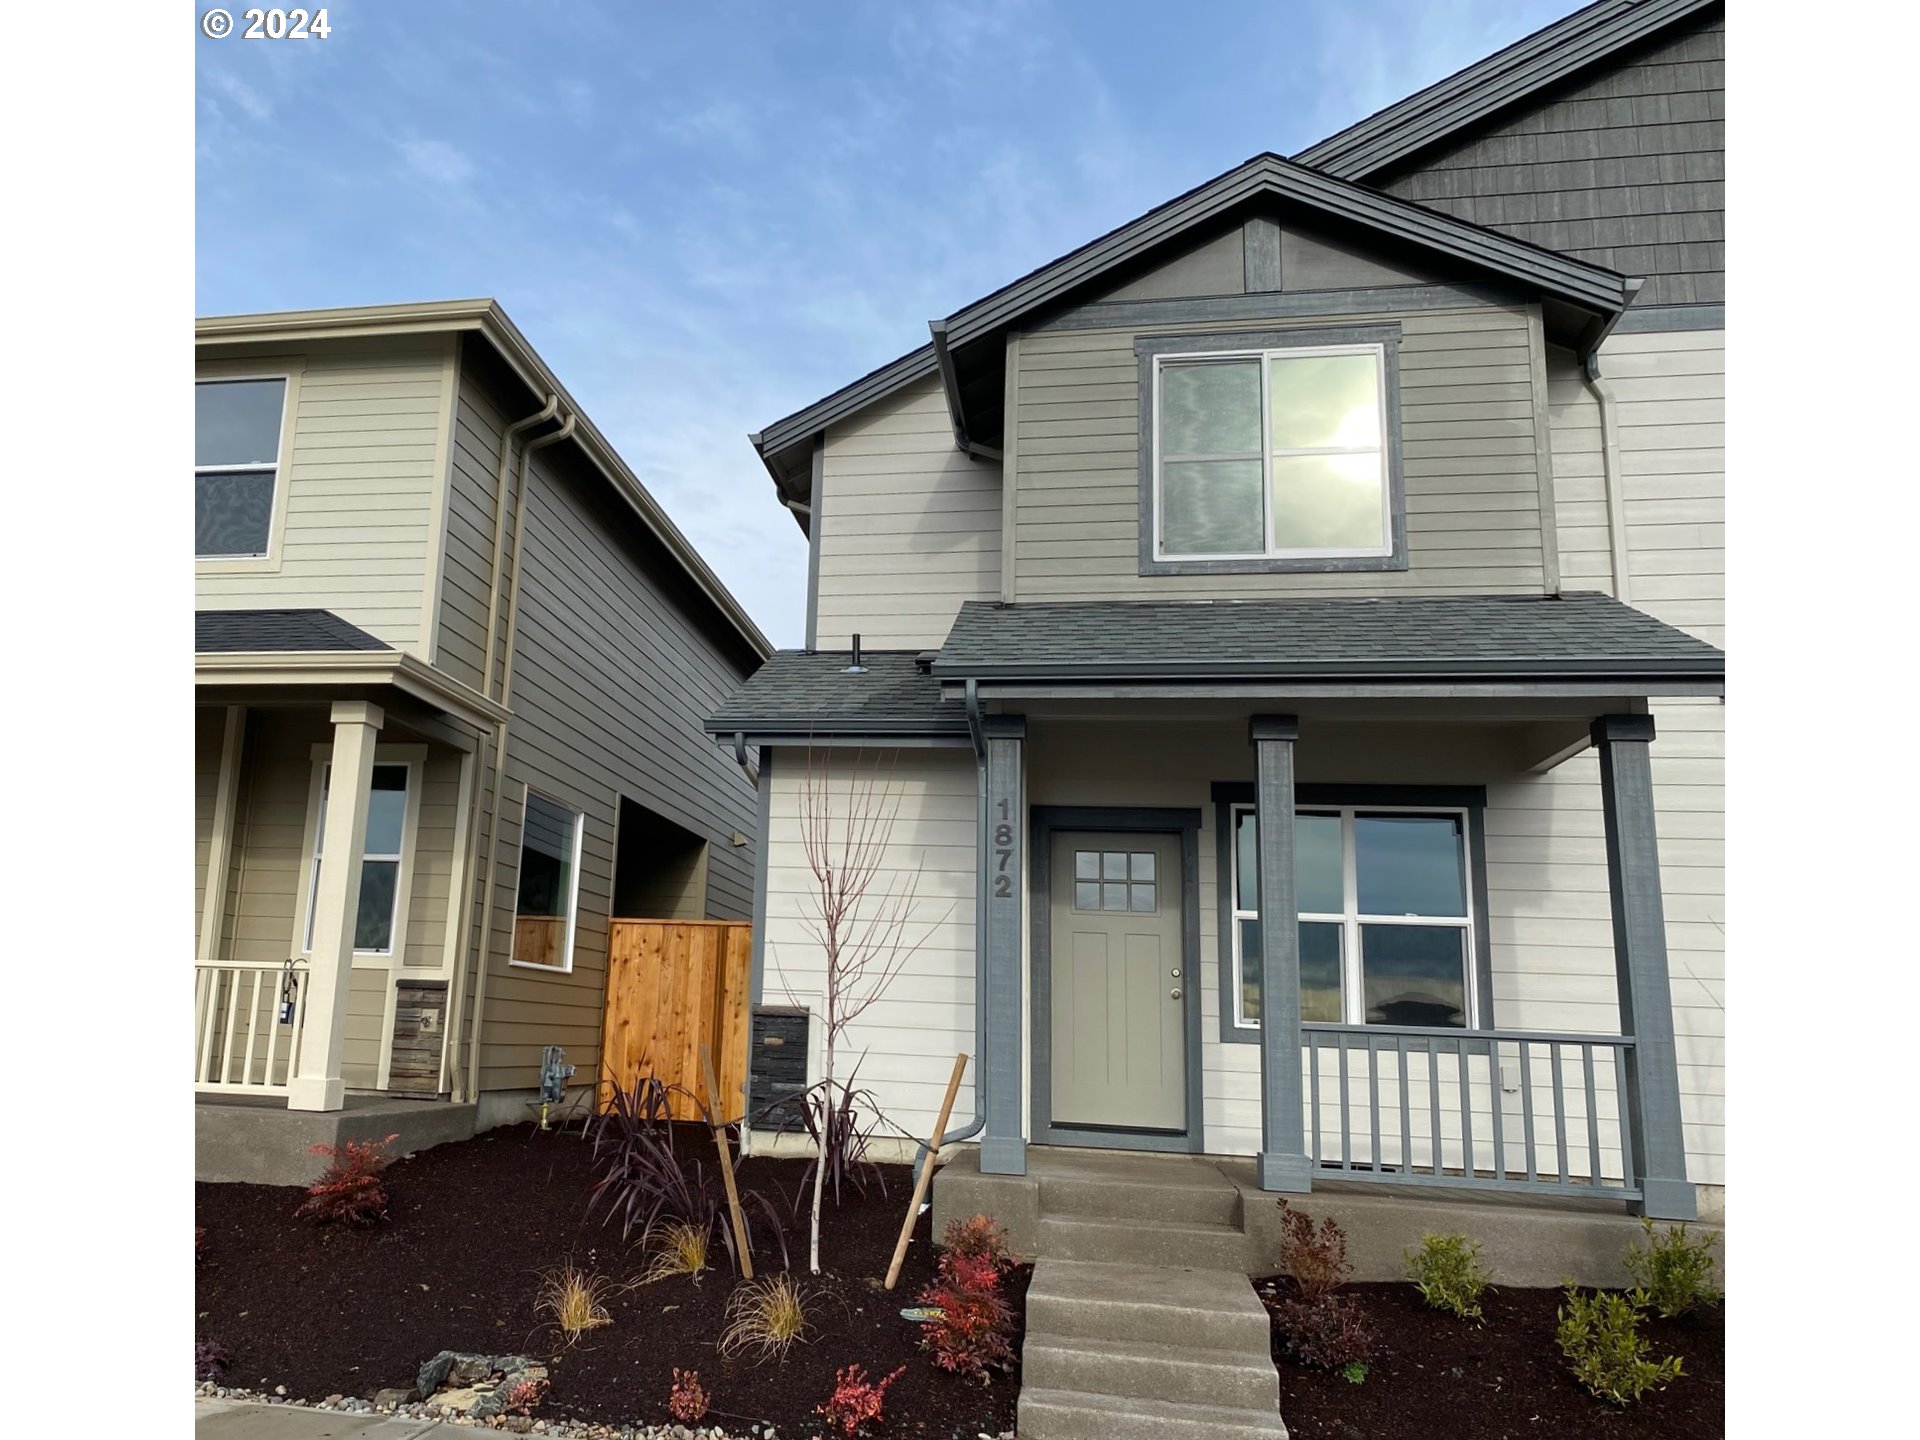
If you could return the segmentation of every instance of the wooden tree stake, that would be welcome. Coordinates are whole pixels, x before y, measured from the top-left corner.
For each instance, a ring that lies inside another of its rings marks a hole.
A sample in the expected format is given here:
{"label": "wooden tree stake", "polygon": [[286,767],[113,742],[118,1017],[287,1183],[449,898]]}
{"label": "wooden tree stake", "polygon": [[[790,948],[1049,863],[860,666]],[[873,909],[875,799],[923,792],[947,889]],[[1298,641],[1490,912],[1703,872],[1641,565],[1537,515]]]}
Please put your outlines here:
{"label": "wooden tree stake", "polygon": [[913,1194],[885,1281],[885,1289],[891,1291],[897,1282],[909,1245],[920,1207],[930,1183],[937,1159],[938,1151],[969,1056],[961,1052],[956,1057],[949,1083],[929,1142],[927,1156]]}
{"label": "wooden tree stake", "polygon": [[708,1045],[701,1044],[700,1054],[709,1100],[709,1121],[719,1152],[725,1191],[729,1207],[731,1226],[743,1279],[752,1279],[754,1274],[720,1104],[721,1099]]}

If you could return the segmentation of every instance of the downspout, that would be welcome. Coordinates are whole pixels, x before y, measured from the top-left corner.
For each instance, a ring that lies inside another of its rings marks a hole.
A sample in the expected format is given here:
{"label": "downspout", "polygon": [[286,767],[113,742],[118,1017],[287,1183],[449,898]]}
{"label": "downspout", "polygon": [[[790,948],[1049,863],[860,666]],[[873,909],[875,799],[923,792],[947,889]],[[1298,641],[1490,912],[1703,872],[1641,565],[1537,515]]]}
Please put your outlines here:
{"label": "downspout", "polygon": [[[492,783],[493,803],[487,815],[486,865],[481,873],[485,885],[478,948],[478,964],[474,989],[472,1030],[468,1053],[467,1085],[470,1096],[478,1094],[479,1040],[483,1023],[493,911],[492,881],[497,864],[498,818],[502,803],[509,721],[503,720],[497,730]],[[502,673],[498,703],[510,709],[516,632],[520,595],[531,454],[572,437],[578,418],[570,412],[558,430],[530,441],[520,449],[505,634],[501,643]]]}
{"label": "downspout", "polygon": [[[494,496],[493,555],[487,617],[485,656],[479,689],[489,699],[494,695],[493,673],[496,650],[500,593],[499,580],[503,560],[508,481],[514,441],[524,432],[551,419],[558,409],[558,394],[549,394],[542,409],[506,426],[502,433]],[[469,969],[466,958],[466,945],[471,922],[472,892],[455,900],[461,904],[455,955],[459,958],[453,975],[448,1010],[454,1028],[453,1053],[447,1058],[456,1103],[471,1101],[462,1067],[460,1018],[465,1000]],[[468,795],[470,822],[465,872],[470,884],[476,875],[480,832],[478,809],[481,797],[487,735],[482,735]],[[504,751],[506,722],[502,721],[490,734],[496,745]],[[477,1042],[477,1022],[467,1043],[469,1052]]]}
{"label": "downspout", "polygon": [[1615,598],[1629,604],[1628,546],[1624,503],[1624,485],[1619,456],[1616,398],[1601,375],[1599,349],[1644,285],[1642,279],[1630,276],[1623,284],[1625,298],[1620,311],[1598,325],[1584,338],[1579,351],[1583,380],[1596,402],[1601,420],[1603,484]]}
{"label": "downspout", "polygon": [[[983,1063],[986,1035],[986,971],[984,962],[988,866],[988,814],[985,771],[986,750],[977,679],[969,678],[965,683],[967,717],[976,759],[976,830],[975,967],[974,1118],[960,1129],[943,1132],[934,1151],[935,1159],[941,1147],[977,1136],[984,1128],[986,1085]],[[926,1142],[921,1141],[915,1156],[914,1173],[916,1181],[929,1153]]]}
{"label": "downspout", "polygon": [[1598,354],[1596,350],[1588,354],[1583,364],[1583,377],[1598,406],[1602,433],[1602,477],[1615,599],[1630,604],[1627,535],[1624,501],[1624,482],[1620,467],[1616,406],[1617,402],[1609,383],[1601,376]]}

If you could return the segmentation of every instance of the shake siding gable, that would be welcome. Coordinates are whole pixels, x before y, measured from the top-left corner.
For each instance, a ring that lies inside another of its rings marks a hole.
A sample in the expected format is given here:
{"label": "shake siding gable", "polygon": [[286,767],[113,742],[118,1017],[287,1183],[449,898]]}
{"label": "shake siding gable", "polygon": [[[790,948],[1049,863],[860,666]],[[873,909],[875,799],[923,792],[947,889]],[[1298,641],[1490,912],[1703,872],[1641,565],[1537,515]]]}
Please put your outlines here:
{"label": "shake siding gable", "polygon": [[1000,598],[1000,465],[971,459],[956,449],[943,388],[931,377],[827,432],[819,509],[818,648],[845,649],[856,632],[870,648],[937,648],[964,600]]}
{"label": "shake siding gable", "polygon": [[[454,342],[447,336],[418,340],[387,339],[378,346],[317,344],[302,352],[282,524],[267,567],[201,565],[195,576],[198,608],[325,608],[397,647],[425,656],[430,632],[422,613],[439,523],[438,496],[446,459],[444,398]],[[203,376],[216,379],[223,369],[268,374],[285,364],[269,357],[208,365]]]}
{"label": "shake siding gable", "polygon": [[1338,317],[1341,325],[1391,321],[1400,324],[1401,405],[1409,564],[1405,571],[1239,575],[1139,575],[1139,371],[1133,344],[1138,335],[1323,327],[1325,319],[1235,325],[1216,321],[1153,328],[1050,331],[1019,336],[1013,595],[1016,600],[1191,599],[1316,594],[1539,593],[1546,589],[1528,333],[1540,322],[1522,305],[1469,304],[1451,309],[1396,312],[1385,302],[1379,311]]}
{"label": "shake siding gable", "polygon": [[[699,728],[747,675],[753,661],[712,619],[636,519],[568,444],[537,452],[531,462],[511,704],[513,709],[495,871],[482,892],[494,907],[480,1064],[480,1089],[527,1089],[536,1083],[542,1046],[559,1043],[584,1076],[598,1070],[618,796],[634,801],[709,842],[704,919],[743,919],[751,915],[755,790],[729,754]],[[483,658],[495,473],[502,427],[531,408],[521,397],[505,415],[490,376],[463,363],[457,412],[440,635],[442,664],[477,686]],[[568,974],[510,965],[524,788],[528,786],[585,815],[572,966]],[[751,839],[744,847],[730,843],[736,830]]]}

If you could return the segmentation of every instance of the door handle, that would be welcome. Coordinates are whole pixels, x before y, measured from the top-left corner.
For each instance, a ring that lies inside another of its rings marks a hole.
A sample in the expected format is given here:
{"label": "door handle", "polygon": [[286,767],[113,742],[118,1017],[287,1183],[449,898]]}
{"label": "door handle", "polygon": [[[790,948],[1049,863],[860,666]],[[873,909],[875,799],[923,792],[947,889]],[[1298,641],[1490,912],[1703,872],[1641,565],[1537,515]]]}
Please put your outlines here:
{"label": "door handle", "polygon": [[1170,998],[1176,1000],[1181,998],[1182,992],[1180,988],[1176,987],[1170,990]]}

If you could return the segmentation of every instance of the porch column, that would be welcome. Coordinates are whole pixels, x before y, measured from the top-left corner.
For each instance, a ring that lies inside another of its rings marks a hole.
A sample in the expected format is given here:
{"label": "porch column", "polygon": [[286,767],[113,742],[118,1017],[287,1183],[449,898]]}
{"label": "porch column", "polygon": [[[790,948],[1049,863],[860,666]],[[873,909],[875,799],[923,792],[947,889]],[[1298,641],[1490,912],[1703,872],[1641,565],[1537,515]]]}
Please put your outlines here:
{"label": "porch column", "polygon": [[1301,1064],[1301,1027],[1295,848],[1295,745],[1299,731],[1297,716],[1269,715],[1252,717],[1249,736],[1256,755],[1257,894],[1260,919],[1260,1061],[1263,1137],[1257,1160],[1257,1179],[1263,1190],[1302,1193],[1310,1191],[1313,1166],[1306,1153]]}
{"label": "porch column", "polygon": [[1635,1039],[1626,1061],[1626,1094],[1632,1120],[1630,1165],[1642,1192],[1641,1213],[1660,1220],[1690,1220],[1696,1217],[1695,1190],[1687,1180],[1650,760],[1655,728],[1650,715],[1607,715],[1595,720],[1591,734],[1599,756],[1621,1023]]}
{"label": "porch column", "polygon": [[1023,1091],[1022,898],[1026,892],[1023,757],[1025,722],[1022,716],[990,716],[983,719],[987,753],[983,780],[986,800],[980,883],[985,889],[984,927],[978,950],[986,981],[985,1051],[975,1083],[985,1083],[985,1123],[979,1162],[984,1173],[1024,1175],[1026,1164],[1021,1098]]}
{"label": "porch column", "polygon": [[341,1071],[375,744],[384,719],[381,708],[366,701],[335,702],[330,713],[334,729],[330,776],[324,810],[324,855],[315,887],[312,947],[298,1065],[289,1087],[289,1109],[337,1111],[345,1105]]}

